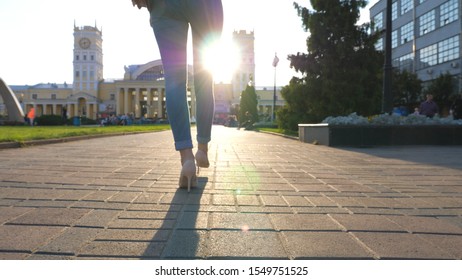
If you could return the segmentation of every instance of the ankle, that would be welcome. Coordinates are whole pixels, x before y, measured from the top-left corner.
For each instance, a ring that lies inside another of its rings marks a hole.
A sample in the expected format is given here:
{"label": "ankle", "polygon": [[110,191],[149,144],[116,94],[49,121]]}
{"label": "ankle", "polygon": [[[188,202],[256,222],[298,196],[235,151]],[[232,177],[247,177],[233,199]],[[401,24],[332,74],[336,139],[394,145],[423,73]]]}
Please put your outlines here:
{"label": "ankle", "polygon": [[206,153],[208,152],[208,144],[204,144],[198,143],[198,150],[200,150]]}
{"label": "ankle", "polygon": [[192,149],[183,149],[185,150],[180,150],[181,163],[182,165],[187,161],[189,160],[194,161],[194,155],[192,151]]}

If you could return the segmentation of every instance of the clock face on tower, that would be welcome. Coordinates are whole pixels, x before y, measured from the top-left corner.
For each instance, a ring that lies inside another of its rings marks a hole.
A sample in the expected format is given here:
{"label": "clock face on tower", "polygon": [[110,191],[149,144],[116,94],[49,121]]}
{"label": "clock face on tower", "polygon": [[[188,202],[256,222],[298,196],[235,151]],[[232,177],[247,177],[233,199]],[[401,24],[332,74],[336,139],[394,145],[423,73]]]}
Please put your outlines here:
{"label": "clock face on tower", "polygon": [[80,38],[79,44],[82,49],[86,49],[89,48],[89,47],[91,43],[91,41],[87,38],[82,38],[81,40]]}

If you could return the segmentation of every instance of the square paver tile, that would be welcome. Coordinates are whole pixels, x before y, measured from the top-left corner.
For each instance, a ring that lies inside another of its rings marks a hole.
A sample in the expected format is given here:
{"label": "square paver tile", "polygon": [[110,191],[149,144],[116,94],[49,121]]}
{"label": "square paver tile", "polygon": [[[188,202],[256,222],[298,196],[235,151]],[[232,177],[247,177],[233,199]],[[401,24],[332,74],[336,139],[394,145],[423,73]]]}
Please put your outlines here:
{"label": "square paver tile", "polygon": [[201,229],[206,230],[208,227],[208,221],[209,213],[207,212],[185,212],[179,220],[177,228],[180,229]]}
{"label": "square paver tile", "polygon": [[410,232],[417,233],[439,233],[462,234],[462,228],[455,225],[447,221],[431,217],[404,216],[391,216],[388,218],[401,226]]}
{"label": "square paver tile", "polygon": [[326,198],[328,197],[312,196],[308,196],[307,198],[310,202],[312,204],[315,206],[320,207],[338,207],[337,202],[336,204],[333,200]]}
{"label": "square paver tile", "polygon": [[331,217],[344,227],[347,231],[380,231],[403,232],[407,232],[404,228],[389,220],[387,216],[381,215],[377,215],[341,214],[332,214]]}
{"label": "square paver tile", "polygon": [[137,219],[119,219],[112,221],[108,226],[108,228],[119,229],[172,229],[175,223],[175,220],[157,220]]}
{"label": "square paver tile", "polygon": [[245,231],[249,230],[274,229],[269,219],[267,214],[243,213],[211,213],[211,224],[210,228],[215,229],[228,229],[241,230]]}
{"label": "square paver tile", "polygon": [[262,195],[261,198],[265,206],[287,206],[287,204],[283,198],[279,196],[275,195]]}
{"label": "square paver tile", "polygon": [[313,204],[308,201],[305,197],[301,196],[299,196],[285,195],[284,198],[291,207],[310,207],[314,206]]}
{"label": "square paver tile", "polygon": [[213,204],[216,205],[235,205],[234,195],[226,195],[214,194],[212,200]]}
{"label": "square paver tile", "polygon": [[203,230],[177,230],[173,232],[173,233],[165,250],[163,253],[163,257],[168,258],[179,258],[188,259],[201,258],[205,258],[207,253],[207,248],[206,243],[208,238],[208,232]]}
{"label": "square paver tile", "polygon": [[106,227],[112,220],[116,218],[120,211],[116,210],[103,210],[95,209],[90,212],[84,216],[75,223],[76,226],[93,227],[97,227],[102,228]]}
{"label": "square paver tile", "polygon": [[157,204],[163,195],[162,193],[153,193],[148,192],[141,194],[138,196],[134,202],[135,203],[148,203]]}
{"label": "square paver tile", "polygon": [[462,236],[460,235],[439,235],[427,234],[423,234],[418,236],[422,237],[421,238],[430,242],[438,247],[443,250],[451,254],[456,258],[460,260],[461,258],[462,260]]}
{"label": "square paver tile", "polygon": [[26,253],[16,253],[0,252],[0,260],[20,260],[27,259],[30,255]]}
{"label": "square paver tile", "polygon": [[359,244],[350,234],[343,232],[313,232],[293,231],[283,232],[283,233],[288,245],[290,255],[297,259],[372,259],[373,255]]}
{"label": "square paver tile", "polygon": [[53,226],[54,227],[44,226],[33,226],[5,225],[0,227],[0,250],[9,251],[18,251],[33,252],[36,248],[44,245],[50,241],[54,237],[60,234],[64,229],[63,227],[59,227]]}
{"label": "square paver tile", "polygon": [[124,211],[119,213],[118,217],[122,219],[122,218],[127,219],[175,219],[179,216],[178,215],[179,212],[169,211],[171,212],[162,211],[158,211],[152,210],[154,211]]}
{"label": "square paver tile", "polygon": [[245,206],[251,205],[252,206],[257,206],[261,204],[258,197],[254,195],[236,195],[237,203],[238,205]]}
{"label": "square paver tile", "polygon": [[140,242],[167,241],[171,233],[171,230],[163,230],[141,229],[107,229],[99,232],[99,233],[95,238],[96,241],[125,241]]}
{"label": "square paver tile", "polygon": [[92,210],[87,209],[83,209],[43,208],[39,208],[29,212],[15,219],[9,221],[8,223],[11,224],[36,225],[58,225],[69,226],[73,224],[82,217],[86,214]]}
{"label": "square paver tile", "polygon": [[6,222],[33,210],[31,208],[19,207],[0,207],[0,224],[2,224]]}
{"label": "square paver tile", "polygon": [[68,228],[61,234],[56,238],[51,241],[47,244],[37,249],[39,252],[54,253],[65,254],[69,254],[73,255],[77,252],[80,247],[93,240],[102,229],[86,228]]}
{"label": "square paver tile", "polygon": [[355,236],[369,248],[379,257],[382,259],[454,259],[453,255],[441,249],[417,235],[408,233],[388,233],[356,232],[352,234]]}
{"label": "square paver tile", "polygon": [[231,231],[211,230],[207,245],[209,249],[209,258],[253,258],[266,259],[270,258],[283,259],[287,259],[288,257],[281,243],[278,233],[274,232],[260,231]]}
{"label": "square paver tile", "polygon": [[117,191],[112,191],[98,190],[84,197],[82,200],[87,201],[105,201],[107,200],[118,193]]}
{"label": "square paver tile", "polygon": [[88,244],[80,249],[78,257],[102,257],[106,258],[110,257],[119,258],[159,258],[164,247],[165,243],[161,242],[123,242],[95,241]]}
{"label": "square paver tile", "polygon": [[270,217],[274,224],[276,229],[281,230],[296,230],[319,231],[342,231],[341,227],[331,219],[328,215],[318,214],[271,214]]}

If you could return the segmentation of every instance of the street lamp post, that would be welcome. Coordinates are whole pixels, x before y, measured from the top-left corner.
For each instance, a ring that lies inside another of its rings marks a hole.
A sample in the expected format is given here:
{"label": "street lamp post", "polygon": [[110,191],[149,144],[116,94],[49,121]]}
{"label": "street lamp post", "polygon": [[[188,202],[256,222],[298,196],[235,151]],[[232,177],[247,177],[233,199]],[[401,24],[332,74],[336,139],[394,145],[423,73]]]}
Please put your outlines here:
{"label": "street lamp post", "polygon": [[275,57],[274,57],[272,65],[274,68],[274,83],[273,100],[273,106],[272,111],[271,122],[274,122],[275,118],[276,99],[276,68],[279,61],[279,58],[277,57],[277,53],[275,53]]}

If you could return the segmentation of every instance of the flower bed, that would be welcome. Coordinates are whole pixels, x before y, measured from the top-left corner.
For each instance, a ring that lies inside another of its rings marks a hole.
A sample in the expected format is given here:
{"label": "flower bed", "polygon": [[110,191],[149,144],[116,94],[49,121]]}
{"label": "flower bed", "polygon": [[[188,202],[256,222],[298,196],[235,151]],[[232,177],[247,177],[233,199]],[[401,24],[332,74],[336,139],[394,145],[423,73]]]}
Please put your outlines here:
{"label": "flower bed", "polygon": [[432,119],[423,116],[415,115],[411,115],[406,117],[393,115],[381,115],[371,118],[362,117],[352,113],[349,117],[328,117],[320,124],[299,124],[299,138],[302,142],[332,146],[376,146],[399,145],[462,145],[462,120],[453,120],[452,117],[444,118],[436,117]]}

